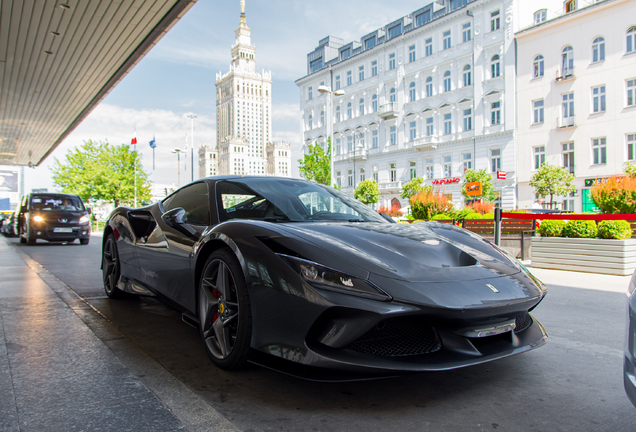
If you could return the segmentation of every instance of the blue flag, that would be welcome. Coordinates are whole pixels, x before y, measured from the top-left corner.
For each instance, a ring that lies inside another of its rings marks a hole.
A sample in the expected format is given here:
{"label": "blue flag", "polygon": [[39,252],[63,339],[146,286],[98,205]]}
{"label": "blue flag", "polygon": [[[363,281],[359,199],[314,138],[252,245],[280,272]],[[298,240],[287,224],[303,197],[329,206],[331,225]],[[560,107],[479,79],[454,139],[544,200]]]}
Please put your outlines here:
{"label": "blue flag", "polygon": [[156,147],[155,139],[153,135],[153,139],[149,142],[150,147],[153,149],[157,148]]}

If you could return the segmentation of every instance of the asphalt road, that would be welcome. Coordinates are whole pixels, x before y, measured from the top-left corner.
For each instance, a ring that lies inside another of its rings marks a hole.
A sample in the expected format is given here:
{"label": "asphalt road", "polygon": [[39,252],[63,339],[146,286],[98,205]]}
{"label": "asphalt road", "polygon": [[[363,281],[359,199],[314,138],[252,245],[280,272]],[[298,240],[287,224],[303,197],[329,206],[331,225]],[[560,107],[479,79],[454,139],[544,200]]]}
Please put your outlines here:
{"label": "asphalt road", "polygon": [[579,278],[574,273],[539,270],[535,273],[549,285],[548,295],[534,313],[548,331],[550,339],[547,345],[531,352],[485,364],[446,372],[421,374],[366,382],[328,383],[308,382],[255,366],[239,372],[225,372],[214,367],[206,356],[197,331],[183,322],[178,312],[151,297],[112,301],[104,296],[100,270],[101,238],[94,236],[88,246],[41,243],[34,246],[19,244],[15,238],[11,242],[80,295],[109,320],[136,345],[241,431],[346,431],[379,430],[406,431],[636,431],[636,410],[625,397],[622,381],[622,351],[625,323],[627,278],[594,276]]}

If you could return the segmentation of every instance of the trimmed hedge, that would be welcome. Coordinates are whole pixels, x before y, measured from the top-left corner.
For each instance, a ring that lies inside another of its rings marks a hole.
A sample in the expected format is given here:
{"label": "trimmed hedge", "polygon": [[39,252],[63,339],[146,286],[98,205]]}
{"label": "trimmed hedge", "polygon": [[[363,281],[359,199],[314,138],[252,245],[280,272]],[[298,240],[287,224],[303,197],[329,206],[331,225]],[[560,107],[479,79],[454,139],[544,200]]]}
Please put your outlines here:
{"label": "trimmed hedge", "polygon": [[598,225],[598,237],[605,239],[627,239],[631,238],[632,234],[632,230],[630,225],[627,221],[623,220],[607,220],[601,221]]}
{"label": "trimmed hedge", "polygon": [[464,217],[465,220],[472,219],[482,219],[483,217],[481,214],[477,213],[470,213]]}
{"label": "trimmed hedge", "polygon": [[595,238],[597,235],[597,227],[595,222],[591,220],[569,220],[565,225],[563,229],[563,236],[571,238]]}
{"label": "trimmed hedge", "polygon": [[563,220],[545,220],[540,223],[538,230],[541,236],[548,237],[561,237],[563,234],[563,230],[567,222]]}

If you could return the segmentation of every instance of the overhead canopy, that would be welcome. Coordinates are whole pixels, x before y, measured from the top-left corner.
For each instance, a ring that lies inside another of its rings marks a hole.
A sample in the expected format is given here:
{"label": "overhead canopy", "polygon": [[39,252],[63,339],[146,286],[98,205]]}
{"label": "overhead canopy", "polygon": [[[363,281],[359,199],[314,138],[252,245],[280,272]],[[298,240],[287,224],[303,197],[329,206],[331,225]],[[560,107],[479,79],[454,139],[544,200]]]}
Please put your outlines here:
{"label": "overhead canopy", "polygon": [[0,3],[0,165],[39,165],[80,123],[173,25],[195,4],[195,0],[3,0]]}

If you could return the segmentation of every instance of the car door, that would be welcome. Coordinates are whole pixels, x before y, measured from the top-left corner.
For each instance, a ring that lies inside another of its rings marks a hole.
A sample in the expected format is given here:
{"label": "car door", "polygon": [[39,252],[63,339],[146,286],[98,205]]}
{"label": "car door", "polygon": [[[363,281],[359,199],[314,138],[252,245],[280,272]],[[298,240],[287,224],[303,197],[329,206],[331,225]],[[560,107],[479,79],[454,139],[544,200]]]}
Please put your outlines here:
{"label": "car door", "polygon": [[[195,301],[194,296],[193,265],[193,248],[198,238],[211,223],[209,185],[205,180],[184,187],[164,200],[152,209],[152,215],[157,224],[156,229],[147,238],[144,243],[137,244],[137,252],[145,284],[153,288],[158,292],[189,310],[194,310]],[[192,232],[178,226],[169,224],[161,216],[167,212],[182,207],[185,211],[188,226]]]}

